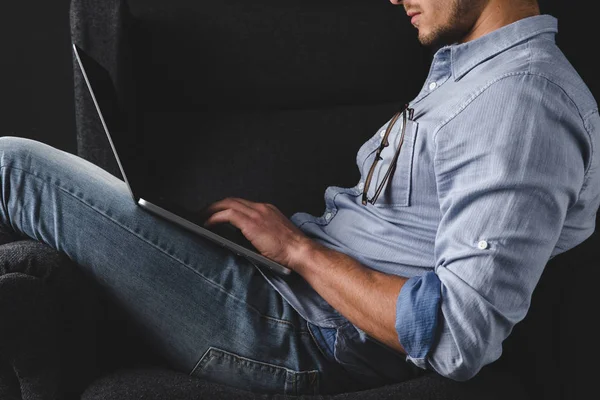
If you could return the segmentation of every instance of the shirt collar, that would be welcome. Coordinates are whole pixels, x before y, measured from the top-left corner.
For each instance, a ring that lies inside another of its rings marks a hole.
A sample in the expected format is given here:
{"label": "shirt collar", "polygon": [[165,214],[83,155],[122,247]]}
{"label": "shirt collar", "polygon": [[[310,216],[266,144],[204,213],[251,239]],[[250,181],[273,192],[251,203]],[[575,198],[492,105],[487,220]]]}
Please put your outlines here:
{"label": "shirt collar", "polygon": [[454,79],[458,80],[473,68],[496,55],[517,44],[538,35],[546,33],[550,33],[553,41],[555,40],[555,35],[558,31],[557,19],[549,15],[539,15],[528,17],[507,25],[481,37],[463,44],[458,44],[442,47],[437,53],[451,51],[451,66]]}

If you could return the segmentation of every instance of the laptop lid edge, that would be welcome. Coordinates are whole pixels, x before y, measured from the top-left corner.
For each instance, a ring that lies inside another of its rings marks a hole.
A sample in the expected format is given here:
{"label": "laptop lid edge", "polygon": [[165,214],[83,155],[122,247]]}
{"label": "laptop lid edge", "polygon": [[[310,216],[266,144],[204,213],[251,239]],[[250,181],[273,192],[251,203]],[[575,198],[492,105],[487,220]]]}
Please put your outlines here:
{"label": "laptop lid edge", "polygon": [[113,153],[116,159],[118,166],[134,202],[138,203],[139,196],[135,195],[123,167],[115,147],[106,123],[92,87],[88,77],[84,66],[79,54],[79,48],[74,42],[72,45],[79,66],[87,86],[89,92],[91,96],[98,115],[101,121],[104,130],[106,134]]}

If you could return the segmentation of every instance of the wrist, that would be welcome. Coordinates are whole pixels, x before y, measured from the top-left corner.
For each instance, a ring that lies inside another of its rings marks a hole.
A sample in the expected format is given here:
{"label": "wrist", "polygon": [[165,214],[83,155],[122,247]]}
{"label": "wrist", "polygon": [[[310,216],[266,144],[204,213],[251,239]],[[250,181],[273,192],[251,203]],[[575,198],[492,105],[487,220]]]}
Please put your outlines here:
{"label": "wrist", "polygon": [[318,243],[307,237],[302,237],[293,248],[293,251],[290,257],[289,267],[296,272],[302,275],[308,268],[311,262],[314,258],[317,250],[320,246]]}

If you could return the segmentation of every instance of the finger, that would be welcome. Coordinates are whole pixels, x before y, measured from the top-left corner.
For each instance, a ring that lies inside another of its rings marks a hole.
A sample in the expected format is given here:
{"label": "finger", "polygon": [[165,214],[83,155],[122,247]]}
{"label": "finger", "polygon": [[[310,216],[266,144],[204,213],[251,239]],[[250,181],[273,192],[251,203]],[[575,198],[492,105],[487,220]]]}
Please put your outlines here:
{"label": "finger", "polygon": [[252,203],[242,199],[234,198],[227,198],[214,203],[207,207],[204,213],[207,217],[215,213],[228,209],[234,209],[249,215],[252,214],[253,206],[252,208]]}
{"label": "finger", "polygon": [[245,228],[246,226],[251,220],[248,216],[241,212],[234,209],[229,208],[224,210],[216,212],[209,217],[204,224],[205,227],[209,227],[217,224],[224,223],[230,223],[241,230]]}
{"label": "finger", "polygon": [[260,204],[246,199],[234,197],[231,197],[230,200],[238,202],[250,208],[254,208],[257,204]]}
{"label": "finger", "polygon": [[267,203],[261,203],[255,202],[240,198],[232,198],[232,200],[238,201],[246,206],[251,209],[257,211],[259,215],[269,213],[274,211],[280,213],[279,209],[275,206],[271,204]]}
{"label": "finger", "polygon": [[248,208],[253,208],[257,204],[244,199],[238,198],[229,197],[216,202],[210,205],[207,209],[215,209],[215,210],[227,208],[233,208],[237,205],[244,206]]}

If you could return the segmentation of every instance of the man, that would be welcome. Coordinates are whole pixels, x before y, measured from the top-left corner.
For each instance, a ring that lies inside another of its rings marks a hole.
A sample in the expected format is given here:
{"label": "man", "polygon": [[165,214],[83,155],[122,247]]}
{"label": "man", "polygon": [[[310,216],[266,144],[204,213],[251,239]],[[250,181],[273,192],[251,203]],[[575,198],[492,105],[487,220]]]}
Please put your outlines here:
{"label": "man", "polygon": [[535,286],[548,259],[581,243],[592,234],[600,199],[599,161],[593,149],[598,147],[600,123],[596,101],[554,42],[556,19],[541,14],[536,0],[390,0],[404,6],[422,44],[436,49],[429,75],[420,93],[360,148],[357,159],[362,178],[354,188],[329,188],[326,193],[326,210],[321,218],[299,212],[288,221],[274,206],[235,198],[221,200],[207,208],[206,227],[228,222],[239,228],[260,252],[296,272],[288,277],[277,276],[150,215],[132,204],[123,182],[85,161],[32,140],[0,138],[2,198],[0,224],[62,250],[97,279],[133,318],[148,339],[178,369],[193,375],[252,390],[292,393],[324,393],[363,388],[405,380],[429,369],[454,380],[468,380],[501,355],[503,341],[526,313]]}

